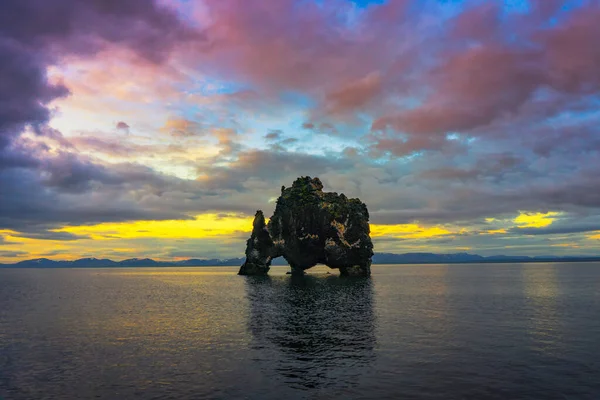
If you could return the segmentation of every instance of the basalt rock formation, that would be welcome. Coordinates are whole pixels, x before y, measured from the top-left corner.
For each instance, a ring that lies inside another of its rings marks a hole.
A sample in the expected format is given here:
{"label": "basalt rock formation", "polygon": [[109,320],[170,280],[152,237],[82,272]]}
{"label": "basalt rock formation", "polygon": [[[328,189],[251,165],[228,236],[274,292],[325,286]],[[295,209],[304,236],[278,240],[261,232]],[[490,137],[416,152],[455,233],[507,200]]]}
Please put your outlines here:
{"label": "basalt rock formation", "polygon": [[340,270],[340,275],[351,276],[369,276],[373,249],[373,245],[370,238],[369,215],[366,205],[358,199],[349,199],[343,194],[323,192],[323,186],[319,178],[301,177],[296,180],[290,188],[281,187],[281,195],[277,201],[275,212],[267,224],[263,212],[257,211],[253,224],[253,232],[247,242],[246,260],[239,270],[239,275],[264,275],[268,273],[272,259],[283,256],[290,265],[293,274],[303,274],[305,270],[319,264],[324,264],[332,268]]}

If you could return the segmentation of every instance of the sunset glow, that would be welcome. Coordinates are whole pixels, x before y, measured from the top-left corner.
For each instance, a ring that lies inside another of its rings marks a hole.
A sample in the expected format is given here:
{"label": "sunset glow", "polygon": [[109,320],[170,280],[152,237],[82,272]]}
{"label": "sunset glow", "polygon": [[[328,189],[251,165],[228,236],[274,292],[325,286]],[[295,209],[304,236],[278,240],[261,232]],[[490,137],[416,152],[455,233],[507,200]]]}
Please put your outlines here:
{"label": "sunset glow", "polygon": [[168,259],[242,256],[256,209],[271,215],[282,184],[289,186],[297,176],[319,176],[327,190],[360,198],[368,206],[375,251],[455,253],[542,255],[597,254],[600,228],[600,142],[598,101],[600,97],[599,3],[590,1],[400,1],[336,0],[324,2],[219,0],[123,2],[107,8],[102,1],[77,2],[58,0],[70,12],[56,16],[51,1],[9,10],[10,21],[32,21],[25,27],[18,22],[4,23],[0,45],[1,58],[16,61],[1,66],[2,82],[9,82],[0,95],[0,166],[0,264],[32,258],[70,259],[87,256],[115,258],[144,257]]}

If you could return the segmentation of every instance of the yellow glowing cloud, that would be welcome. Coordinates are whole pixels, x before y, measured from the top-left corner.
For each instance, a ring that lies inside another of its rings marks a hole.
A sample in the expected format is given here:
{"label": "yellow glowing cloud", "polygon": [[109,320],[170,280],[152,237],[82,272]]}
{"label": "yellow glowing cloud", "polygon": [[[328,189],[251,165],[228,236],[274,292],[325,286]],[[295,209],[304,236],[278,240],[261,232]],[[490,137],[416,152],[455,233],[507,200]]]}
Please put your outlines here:
{"label": "yellow glowing cloud", "polygon": [[519,211],[520,214],[512,221],[520,228],[539,228],[548,226],[552,224],[560,213],[558,212],[536,213],[532,213]]}
{"label": "yellow glowing cloud", "polygon": [[[0,262],[13,262],[23,259],[46,257],[68,260],[78,258],[83,255],[102,257],[109,252],[122,254],[116,258],[143,256],[151,252],[178,247],[176,241],[186,239],[219,238],[222,242],[240,236],[244,238],[250,234],[253,218],[235,214],[201,214],[189,220],[143,221],[112,223],[104,223],[95,225],[64,227],[53,232],[66,232],[83,237],[77,240],[46,240],[20,237],[18,232],[5,230],[0,232],[7,240],[3,250],[23,255],[2,257],[0,253]],[[156,239],[160,242],[136,241],[142,239],[148,240]]]}
{"label": "yellow glowing cloud", "polygon": [[[23,254],[16,257],[0,257],[0,262],[13,262],[23,259],[45,257],[69,260],[84,256],[104,256],[108,253],[119,253],[123,256],[117,258],[139,256],[168,247],[177,247],[176,240],[188,239],[217,238],[227,240],[236,237],[245,238],[251,231],[253,217],[234,214],[211,214],[199,214],[191,220],[143,221],[98,224],[94,225],[65,227],[54,232],[68,232],[83,238],[71,241],[45,240],[19,237],[19,233],[7,230],[0,232],[7,240],[5,250]],[[372,237],[385,236],[399,238],[425,239],[454,233],[440,226],[427,227],[416,224],[405,224],[403,225],[371,225]],[[137,239],[159,239],[160,243],[131,242]],[[148,246],[158,246],[158,248],[148,248]]]}
{"label": "yellow glowing cloud", "polygon": [[[17,232],[7,231],[0,231],[10,244],[4,249],[22,253],[24,255],[5,259],[0,258],[0,262],[14,262],[18,259],[46,257],[61,259],[72,259],[84,256],[103,256],[119,253],[117,258],[146,256],[148,254],[166,254],[167,250],[177,248],[184,239],[206,239],[217,238],[219,242],[231,240],[242,241],[250,235],[253,217],[236,214],[223,214],[209,213],[197,215],[189,220],[140,221],[64,227],[55,232],[66,232],[82,237],[78,240],[66,241],[44,240],[19,237]],[[381,225],[371,224],[371,236],[375,239],[382,237],[421,240],[425,243],[428,239],[450,235],[460,235],[470,231],[466,228],[439,225],[430,226],[414,224]],[[506,233],[503,229],[486,231],[487,234]],[[412,243],[411,249],[421,248],[418,244]],[[460,248],[467,251],[468,245]],[[240,252],[244,250],[242,245]]]}
{"label": "yellow glowing cloud", "polygon": [[[60,230],[78,235],[87,235],[96,240],[123,238],[202,238],[220,236],[227,236],[242,232],[250,232],[252,228],[252,222],[253,218],[234,214],[221,215],[217,214],[201,214],[190,220],[143,221],[116,223],[106,223],[90,226],[82,226],[66,227]],[[428,238],[456,233],[439,226],[428,227],[415,224],[402,224],[398,225],[371,225],[371,233],[372,237],[383,236],[390,236],[402,238]]]}
{"label": "yellow glowing cloud", "polygon": [[445,228],[437,226],[428,227],[415,224],[399,224],[395,225],[371,225],[371,237],[390,236],[398,238],[428,238],[452,234],[452,232]]}
{"label": "yellow glowing cloud", "polygon": [[493,230],[488,230],[481,233],[484,234],[493,235],[498,234],[503,234],[507,233],[506,229],[495,229]]}
{"label": "yellow glowing cloud", "polygon": [[187,220],[143,221],[116,223],[106,223],[90,226],[65,227],[61,231],[67,232],[79,235],[88,235],[97,240],[117,238],[201,238],[231,235],[237,232],[249,232],[252,228],[252,217],[245,217],[233,214],[222,215],[218,214],[200,214],[193,219]]}

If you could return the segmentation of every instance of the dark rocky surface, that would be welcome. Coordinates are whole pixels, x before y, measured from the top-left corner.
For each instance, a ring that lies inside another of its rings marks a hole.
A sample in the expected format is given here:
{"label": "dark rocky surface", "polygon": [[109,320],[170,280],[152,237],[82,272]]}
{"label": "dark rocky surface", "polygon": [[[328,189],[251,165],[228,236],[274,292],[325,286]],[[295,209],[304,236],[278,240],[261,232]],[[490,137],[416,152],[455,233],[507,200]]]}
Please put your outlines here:
{"label": "dark rocky surface", "polygon": [[349,199],[343,194],[323,192],[323,186],[319,178],[300,177],[288,188],[282,187],[274,213],[267,225],[262,211],[257,211],[253,224],[253,230],[246,249],[246,261],[239,270],[239,275],[267,275],[273,259],[282,256],[290,264],[293,274],[303,274],[303,271],[320,263],[340,270],[340,275],[353,276],[369,276],[373,249],[369,225],[369,215],[366,205],[358,199]]}

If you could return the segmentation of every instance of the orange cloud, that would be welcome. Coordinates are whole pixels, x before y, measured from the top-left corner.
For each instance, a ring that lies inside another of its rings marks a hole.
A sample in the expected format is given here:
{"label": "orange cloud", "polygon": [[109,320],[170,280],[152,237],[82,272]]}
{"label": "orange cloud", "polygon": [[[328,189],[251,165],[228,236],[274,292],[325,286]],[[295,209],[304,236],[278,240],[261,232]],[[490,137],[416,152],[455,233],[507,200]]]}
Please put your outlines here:
{"label": "orange cloud", "polygon": [[201,126],[199,123],[183,118],[169,118],[165,124],[161,129],[161,131],[169,134],[175,137],[190,137],[195,136],[201,134]]}

